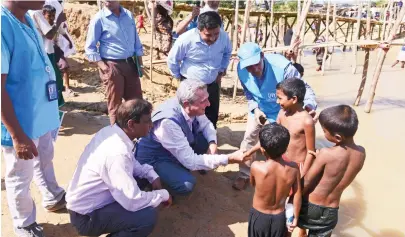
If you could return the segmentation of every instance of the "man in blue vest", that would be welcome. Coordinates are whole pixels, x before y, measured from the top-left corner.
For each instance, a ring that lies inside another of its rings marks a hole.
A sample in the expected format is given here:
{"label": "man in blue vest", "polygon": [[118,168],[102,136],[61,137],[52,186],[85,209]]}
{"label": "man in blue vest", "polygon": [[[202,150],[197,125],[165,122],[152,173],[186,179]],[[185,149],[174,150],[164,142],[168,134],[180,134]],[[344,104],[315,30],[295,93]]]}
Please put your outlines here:
{"label": "man in blue vest", "polygon": [[[242,151],[248,150],[258,142],[258,135],[261,128],[266,122],[275,122],[279,111],[280,107],[276,102],[276,85],[285,79],[290,78],[301,78],[300,74],[292,64],[292,63],[283,56],[279,54],[264,54],[257,43],[248,42],[242,45],[238,52],[238,56],[240,60],[237,69],[238,76],[244,89],[245,94],[248,101],[248,108],[249,112],[246,131],[241,146]],[[240,166],[241,175],[234,182],[233,187],[238,190],[244,189],[249,181],[250,165],[254,160],[255,156],[253,158]],[[315,115],[315,109],[317,105],[315,99],[315,94],[310,86],[306,83],[306,93],[304,101],[305,108],[311,115]]]}
{"label": "man in blue vest", "polygon": [[153,127],[147,136],[141,139],[138,144],[135,152],[135,156],[140,163],[152,165],[154,169],[161,179],[174,194],[183,195],[187,195],[191,193],[196,183],[196,178],[189,172],[195,170],[210,170],[222,165],[226,165],[229,163],[238,163],[243,162],[243,154],[238,151],[234,153],[226,155],[221,155],[217,154],[217,143],[216,130],[205,114],[205,108],[210,105],[206,84],[198,80],[192,79],[185,79],[180,84],[176,94],[176,98],[172,98],[164,102],[153,112],[152,117]]}

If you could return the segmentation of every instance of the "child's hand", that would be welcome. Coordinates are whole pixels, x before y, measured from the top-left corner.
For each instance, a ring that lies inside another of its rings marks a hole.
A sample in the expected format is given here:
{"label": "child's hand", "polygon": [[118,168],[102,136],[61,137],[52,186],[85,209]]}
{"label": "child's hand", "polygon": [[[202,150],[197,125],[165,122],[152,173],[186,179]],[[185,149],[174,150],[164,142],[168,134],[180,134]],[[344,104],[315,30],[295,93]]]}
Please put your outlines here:
{"label": "child's hand", "polygon": [[293,223],[291,225],[287,226],[289,232],[293,232],[293,231],[297,226],[298,222],[298,218],[294,218]]}

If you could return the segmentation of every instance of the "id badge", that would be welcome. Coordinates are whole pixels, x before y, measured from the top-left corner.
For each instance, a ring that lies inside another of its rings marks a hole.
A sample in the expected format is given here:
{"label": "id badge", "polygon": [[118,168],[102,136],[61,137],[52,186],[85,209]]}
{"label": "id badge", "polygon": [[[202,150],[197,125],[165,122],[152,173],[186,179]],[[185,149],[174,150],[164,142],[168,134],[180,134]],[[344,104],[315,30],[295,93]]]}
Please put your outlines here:
{"label": "id badge", "polygon": [[52,80],[47,83],[46,84],[46,88],[48,99],[48,101],[53,101],[58,99],[58,93],[57,88],[56,81],[55,81]]}

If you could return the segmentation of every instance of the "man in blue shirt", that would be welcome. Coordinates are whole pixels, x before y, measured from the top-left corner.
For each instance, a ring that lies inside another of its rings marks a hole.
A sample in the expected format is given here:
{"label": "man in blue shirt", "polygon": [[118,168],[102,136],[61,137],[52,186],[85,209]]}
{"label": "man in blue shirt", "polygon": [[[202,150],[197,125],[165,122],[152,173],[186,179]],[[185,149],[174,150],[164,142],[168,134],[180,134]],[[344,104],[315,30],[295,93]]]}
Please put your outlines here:
{"label": "man in blue shirt", "polygon": [[232,51],[232,46],[227,32],[221,29],[221,19],[217,12],[209,11],[202,14],[198,17],[198,28],[190,30],[180,36],[169,53],[167,61],[169,69],[174,77],[180,80],[186,78],[199,80],[203,82],[208,86],[209,100],[210,106],[207,107],[205,111],[208,118],[213,123],[215,128],[218,119],[220,92],[220,82],[222,77],[226,74],[226,70],[228,66]]}
{"label": "man in blue shirt", "polygon": [[[89,25],[85,48],[85,52],[88,59],[92,62],[96,62],[99,68],[100,77],[106,87],[108,110],[111,125],[115,123],[115,114],[123,99],[128,100],[136,98],[142,98],[141,84],[139,79],[140,73],[143,69],[142,61],[143,47],[136,30],[135,22],[132,13],[128,10],[120,6],[119,1],[104,1],[105,7],[97,13],[91,21]],[[99,47],[96,46],[99,42]]]}
{"label": "man in blue shirt", "polygon": [[[238,56],[240,60],[237,68],[237,72],[248,101],[248,110],[249,112],[246,131],[241,146],[241,151],[247,151],[253,146],[257,144],[259,132],[263,125],[267,122],[275,122],[281,106],[277,105],[276,89],[276,85],[285,79],[290,78],[297,78],[301,79],[300,73],[296,69],[290,61],[280,54],[264,54],[257,43],[248,42],[242,45],[238,52]],[[233,187],[238,190],[244,189],[249,181],[250,165],[254,158],[240,166],[241,175],[234,182]],[[311,115],[315,115],[315,109],[317,105],[314,92],[310,86],[306,83],[306,93],[304,101],[305,108]]]}
{"label": "man in blue shirt", "polygon": [[59,126],[58,101],[54,69],[44,49],[42,39],[37,31],[33,22],[27,13],[28,10],[37,10],[42,8],[44,1],[3,1],[1,13],[1,100],[1,144],[6,166],[5,179],[5,184],[7,192],[7,199],[14,226],[14,230],[17,236],[43,236],[42,228],[36,224],[36,210],[34,202],[30,194],[30,184],[33,177],[42,195],[43,205],[48,211],[55,211],[65,207],[65,192],[57,183],[52,162],[54,150],[51,132]]}

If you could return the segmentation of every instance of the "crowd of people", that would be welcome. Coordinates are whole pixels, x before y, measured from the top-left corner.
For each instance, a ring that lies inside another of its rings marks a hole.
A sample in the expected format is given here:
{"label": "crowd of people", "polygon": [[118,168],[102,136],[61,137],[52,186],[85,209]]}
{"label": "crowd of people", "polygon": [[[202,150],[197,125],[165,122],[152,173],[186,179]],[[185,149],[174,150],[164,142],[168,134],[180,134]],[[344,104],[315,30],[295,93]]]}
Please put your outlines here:
{"label": "crowd of people", "polygon": [[[237,52],[238,60],[237,73],[248,102],[248,117],[245,135],[238,151],[228,154],[218,154],[217,126],[220,101],[221,79],[226,73],[232,51],[232,44],[217,12],[219,1],[208,1],[204,7],[191,13],[179,27],[178,37],[169,51],[164,44],[158,44],[159,53],[167,54],[167,65],[174,78],[180,81],[175,97],[168,99],[155,109],[143,98],[140,78],[143,73],[143,49],[132,13],[117,2],[105,0],[103,8],[92,18],[88,29],[85,51],[88,60],[98,65],[101,82],[105,85],[110,124],[97,132],[85,147],[66,191],[56,181],[53,165],[54,145],[51,133],[60,126],[58,108],[63,102],[62,87],[59,82],[63,49],[55,60],[56,48],[55,37],[59,34],[72,44],[64,26],[66,16],[50,4],[39,1],[3,1],[2,6],[2,26],[1,63],[2,85],[1,144],[6,166],[5,179],[8,206],[13,220],[15,234],[19,237],[45,237],[42,227],[36,223],[36,207],[28,188],[33,178],[43,197],[43,208],[52,212],[67,208],[71,223],[80,235],[93,236],[149,236],[156,224],[159,205],[169,206],[181,196],[190,196],[196,185],[195,170],[203,175],[209,170],[232,163],[240,164],[240,173],[231,187],[241,191],[250,183],[255,189],[252,207],[249,216],[248,237],[280,237],[289,235],[299,226],[300,236],[322,236],[330,236],[338,221],[338,211],[341,195],[360,171],[365,161],[365,150],[353,141],[359,123],[355,111],[348,105],[330,106],[316,116],[317,105],[314,91],[303,79],[304,68],[279,54],[263,53],[259,45],[252,42],[244,43]],[[157,1],[149,7],[156,7],[157,29],[174,23],[169,16],[172,8],[169,1]],[[315,150],[315,124],[318,118],[326,138],[336,146]],[[156,37],[164,42],[170,38],[163,29]],[[261,152],[267,160],[261,162],[256,159],[256,152]],[[31,17],[27,10],[35,10]]]}

